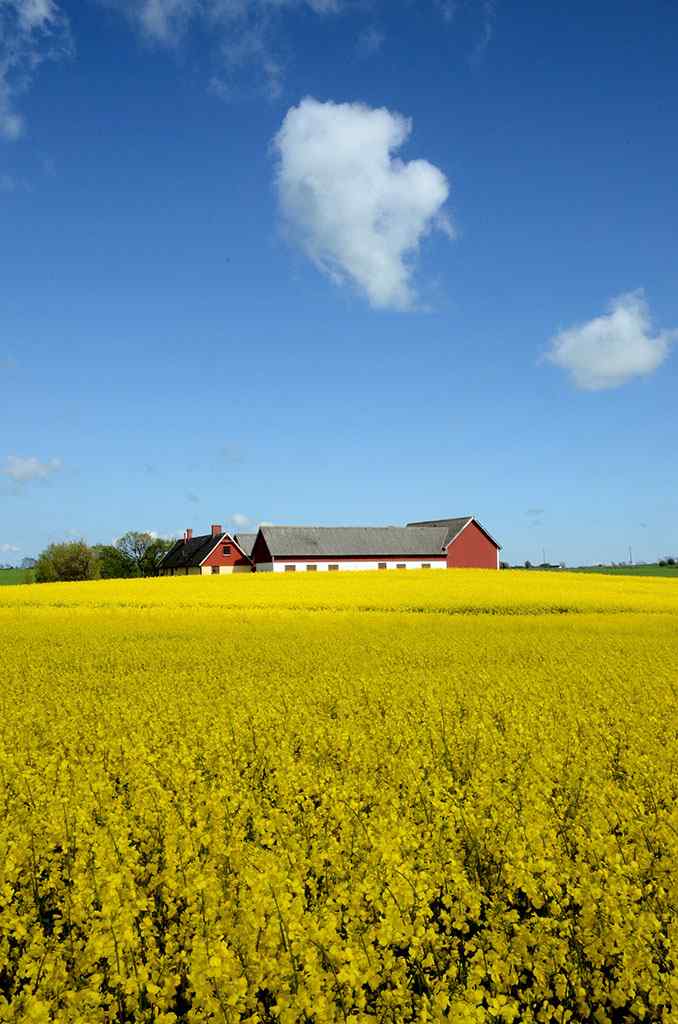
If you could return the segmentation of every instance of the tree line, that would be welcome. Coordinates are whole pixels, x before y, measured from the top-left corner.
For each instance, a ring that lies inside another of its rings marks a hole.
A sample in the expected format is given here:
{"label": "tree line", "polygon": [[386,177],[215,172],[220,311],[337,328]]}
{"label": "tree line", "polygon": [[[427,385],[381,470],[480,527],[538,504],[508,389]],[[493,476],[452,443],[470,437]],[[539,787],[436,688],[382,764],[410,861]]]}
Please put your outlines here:
{"label": "tree line", "polygon": [[174,543],[173,540],[156,537],[147,532],[129,531],[111,545],[98,544],[90,546],[83,539],[51,544],[39,555],[35,565],[35,582],[46,582],[75,581],[102,579],[144,577],[157,576],[161,560]]}

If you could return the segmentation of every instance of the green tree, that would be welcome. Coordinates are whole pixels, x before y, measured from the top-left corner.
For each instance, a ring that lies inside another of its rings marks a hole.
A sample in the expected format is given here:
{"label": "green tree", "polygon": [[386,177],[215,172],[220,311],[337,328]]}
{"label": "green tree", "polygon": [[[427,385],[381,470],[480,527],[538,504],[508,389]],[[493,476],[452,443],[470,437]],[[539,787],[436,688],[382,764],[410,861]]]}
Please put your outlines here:
{"label": "green tree", "polygon": [[51,582],[89,580],[98,578],[100,571],[98,561],[92,548],[87,545],[84,540],[52,544],[40,554],[35,567],[35,576],[36,582]]}
{"label": "green tree", "polygon": [[147,532],[129,531],[116,542],[116,549],[135,566],[138,575],[147,576],[154,576],[158,574],[159,564],[164,555],[175,542],[159,538]]}
{"label": "green tree", "polygon": [[155,538],[152,543],[147,549],[141,564],[142,572],[144,576],[157,576],[161,560],[174,544],[174,541],[162,538]]}
{"label": "green tree", "polygon": [[100,567],[100,577],[106,579],[135,577],[139,575],[138,567],[132,559],[113,545],[95,545],[94,551]]}

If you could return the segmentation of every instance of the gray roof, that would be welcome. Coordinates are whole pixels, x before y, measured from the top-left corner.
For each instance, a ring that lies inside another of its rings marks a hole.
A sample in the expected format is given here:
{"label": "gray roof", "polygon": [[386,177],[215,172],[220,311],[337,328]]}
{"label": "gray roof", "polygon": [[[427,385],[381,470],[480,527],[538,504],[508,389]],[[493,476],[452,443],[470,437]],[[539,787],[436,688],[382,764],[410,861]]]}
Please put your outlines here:
{"label": "gray roof", "polygon": [[435,520],[407,523],[408,528],[431,527],[443,527],[447,529],[446,544],[456,537],[472,518],[469,515],[464,517],[448,518]]}
{"label": "gray roof", "polygon": [[445,539],[448,532],[447,526],[414,528],[410,527],[338,527],[262,526],[261,531],[272,557],[336,557],[371,556],[375,558],[401,556],[441,557],[444,551]]}
{"label": "gray roof", "polygon": [[255,533],[238,533],[233,535],[235,542],[248,557],[251,556],[257,534]]}
{"label": "gray roof", "polygon": [[475,517],[471,516],[464,517],[446,518],[435,520],[409,523],[407,527],[422,527],[445,526],[448,530],[448,535],[445,543],[446,545],[458,535],[461,531],[469,522],[474,521],[477,527],[493,542],[498,549],[502,547],[489,533]]}

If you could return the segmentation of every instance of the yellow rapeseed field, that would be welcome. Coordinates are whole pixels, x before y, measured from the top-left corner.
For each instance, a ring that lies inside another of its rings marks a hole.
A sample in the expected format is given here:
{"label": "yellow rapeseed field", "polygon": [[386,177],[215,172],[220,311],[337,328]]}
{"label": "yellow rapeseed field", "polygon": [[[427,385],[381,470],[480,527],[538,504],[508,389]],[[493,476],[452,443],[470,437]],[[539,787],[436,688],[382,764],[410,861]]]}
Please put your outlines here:
{"label": "yellow rapeseed field", "polygon": [[0,589],[0,1021],[87,1024],[223,1022],[242,1024],[586,1022],[678,1022],[678,702],[678,582],[660,579],[458,570],[445,572],[184,578],[17,587]]}

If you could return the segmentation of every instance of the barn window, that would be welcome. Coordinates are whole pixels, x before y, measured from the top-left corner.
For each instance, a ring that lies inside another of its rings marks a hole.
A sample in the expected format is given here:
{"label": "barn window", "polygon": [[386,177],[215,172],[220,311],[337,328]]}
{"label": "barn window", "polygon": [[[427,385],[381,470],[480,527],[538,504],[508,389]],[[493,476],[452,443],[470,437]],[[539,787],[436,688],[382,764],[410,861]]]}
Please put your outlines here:
{"label": "barn window", "polygon": [[212,574],[219,574],[219,567],[217,566],[212,566],[211,569]]}
{"label": "barn window", "polygon": [[296,565],[292,565],[288,564],[289,565],[285,565],[285,572],[295,572],[296,570]]}
{"label": "barn window", "polygon": [[310,564],[306,566],[306,571],[308,572],[312,572],[317,571],[317,567],[318,568],[316,564]]}
{"label": "barn window", "polygon": [[223,555],[227,556],[231,554],[231,545],[229,544],[224,544],[222,548]]}
{"label": "barn window", "polygon": [[422,569],[430,569],[431,567],[431,563],[422,563]]}
{"label": "barn window", "polygon": [[338,571],[339,569],[339,565],[337,564],[329,564],[327,568],[328,568],[328,571]]}
{"label": "barn window", "polygon": [[407,567],[406,563],[400,563],[396,565],[397,570],[398,569],[406,569]]}
{"label": "barn window", "polygon": [[381,570],[386,570],[388,567],[386,562],[381,562],[379,563],[378,564],[378,569]]}

